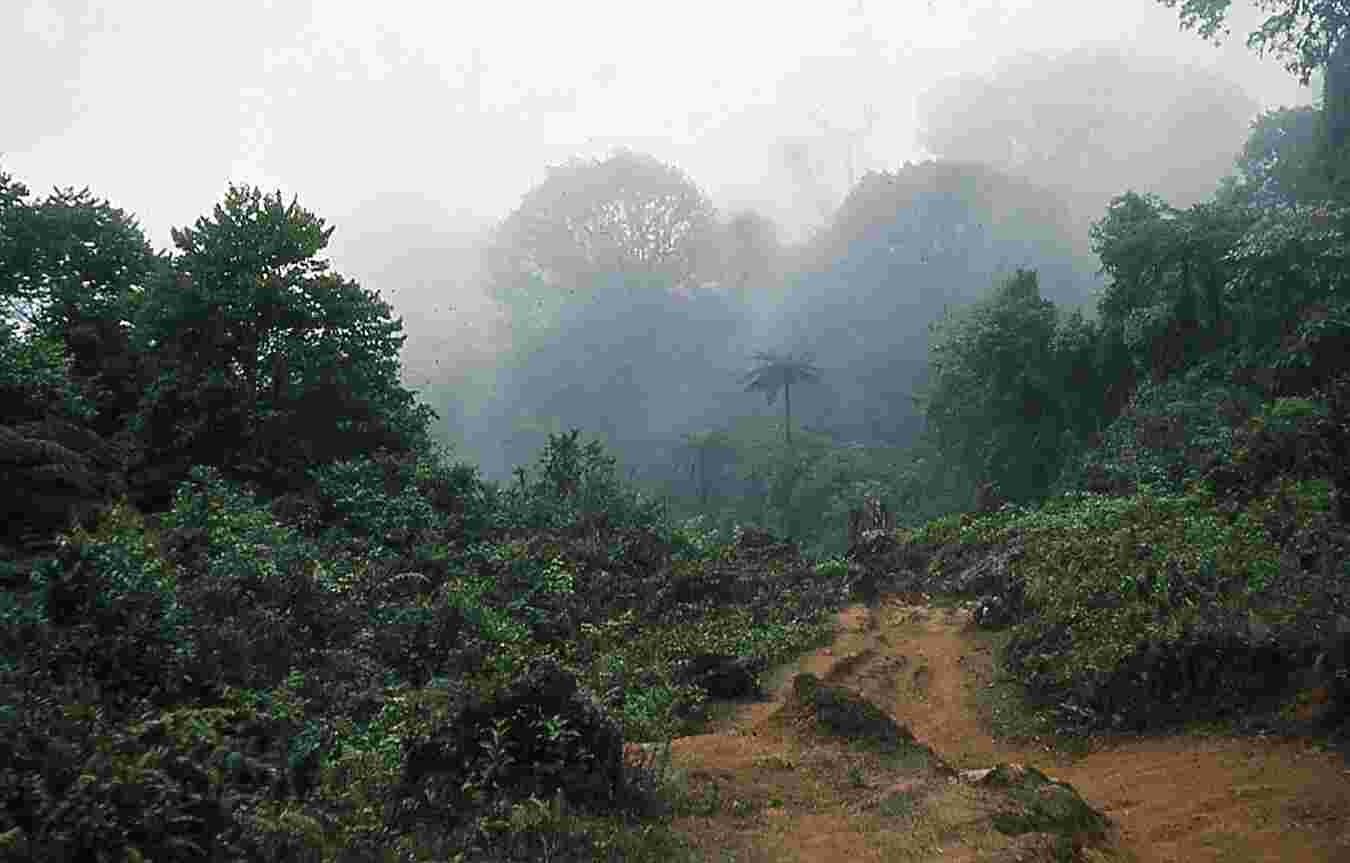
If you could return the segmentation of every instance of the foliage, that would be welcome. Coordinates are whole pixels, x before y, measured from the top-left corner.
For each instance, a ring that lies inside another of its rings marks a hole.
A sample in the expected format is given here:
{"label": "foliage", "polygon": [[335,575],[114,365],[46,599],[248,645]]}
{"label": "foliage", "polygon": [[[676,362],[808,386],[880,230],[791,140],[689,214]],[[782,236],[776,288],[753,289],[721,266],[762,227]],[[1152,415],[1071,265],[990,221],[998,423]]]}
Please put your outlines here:
{"label": "foliage", "polygon": [[63,538],[57,555],[38,564],[32,586],[45,594],[28,608],[37,613],[28,622],[50,625],[54,632],[65,632],[53,640],[53,653],[66,652],[64,660],[120,690],[119,698],[131,698],[161,688],[177,687],[172,679],[176,667],[193,654],[191,639],[192,610],[178,600],[176,574],[145,535],[139,514],[124,501],[105,512],[92,532],[79,527]]}
{"label": "foliage", "polygon": [[1106,410],[1100,399],[1103,389],[1092,370],[1096,326],[1077,315],[1061,320],[1053,303],[1041,298],[1036,273],[1022,270],[999,286],[991,297],[960,313],[949,313],[934,326],[931,367],[923,404],[929,433],[945,459],[966,466],[976,476],[994,482],[1003,497],[1023,502],[1044,494],[1056,476],[1070,442],[1082,437]]}
{"label": "foliage", "polygon": [[[1259,27],[1248,35],[1247,45],[1262,54],[1271,54],[1283,60],[1290,72],[1297,75],[1303,84],[1307,84],[1313,72],[1329,60],[1344,24],[1345,12],[1339,0],[1316,0],[1309,2],[1294,0],[1261,0],[1260,6],[1271,13]],[[1160,0],[1167,8],[1178,8],[1182,28],[1195,30],[1205,39],[1213,39],[1224,31],[1231,0]]]}
{"label": "foliage", "polygon": [[[1288,383],[1273,388],[1311,390],[1339,369],[1336,358],[1346,336],[1343,294],[1346,214],[1337,206],[1302,204],[1264,211],[1231,202],[1198,205],[1182,213],[1158,200],[1131,194],[1118,197],[1092,233],[1109,282],[1099,305],[1104,334],[1122,345],[1139,373],[1162,379],[1199,365],[1232,370],[1272,369]],[[1317,365],[1320,373],[1298,371]]]}
{"label": "foliage", "polygon": [[98,415],[85,417],[103,435],[118,431],[136,405],[136,359],[129,349],[128,330],[145,287],[162,269],[164,261],[152,251],[136,219],[86,190],[56,189],[43,200],[28,201],[25,188],[0,176],[5,202],[0,212],[0,302],[7,307],[6,317],[22,324],[27,337],[60,342],[68,361],[68,372]]}
{"label": "foliage", "polygon": [[618,477],[616,459],[607,453],[599,440],[583,441],[580,430],[574,429],[564,434],[551,434],[538,457],[536,471],[517,467],[516,483],[506,489],[502,498],[503,515],[509,525],[519,528],[554,529],[573,527],[584,530],[603,527],[614,530],[654,529],[664,525],[664,516],[659,504],[624,486]]}
{"label": "foliage", "polygon": [[55,335],[67,334],[80,325],[129,313],[135,294],[160,264],[135,219],[106,200],[95,198],[88,189],[58,188],[42,201],[28,201],[29,189],[0,172],[0,299],[8,305],[8,314]]}
{"label": "foliage", "polygon": [[841,440],[909,447],[920,439],[924,420],[912,397],[928,362],[928,325],[950,305],[972,303],[1018,267],[1038,269],[1043,288],[1057,299],[1078,304],[1086,295],[1091,266],[1076,256],[1069,215],[1058,196],[1021,178],[984,165],[961,161],[936,161],[907,165],[893,172],[866,174],[841,205],[830,226],[797,252],[798,264],[769,320],[782,319],[769,333],[776,341],[830,358],[831,368],[848,370],[794,396],[793,410],[804,427],[826,427]]}
{"label": "foliage", "polygon": [[1011,507],[976,519],[952,518],[906,535],[909,544],[958,543],[982,549],[1012,543],[1019,549],[1014,565],[1027,608],[1014,626],[1009,655],[1015,667],[1043,698],[1064,700],[1119,723],[1228,709],[1269,690],[1257,651],[1266,649],[1266,638],[1286,639],[1294,654],[1320,621],[1336,617],[1347,598],[1328,567],[1339,553],[1334,546],[1300,558],[1288,555],[1290,539],[1323,522],[1330,510],[1328,481],[1283,479],[1257,496],[1226,507],[1206,484],[1193,483],[1183,492],[1160,494],[1146,489],[1127,497],[1071,492],[1032,508]]}
{"label": "foliage", "polygon": [[1189,481],[1200,478],[1212,466],[1232,456],[1238,425],[1261,406],[1261,393],[1256,387],[1216,380],[1202,368],[1158,382],[1149,378],[1140,382],[1121,411],[1096,438],[1095,445],[1074,453],[1054,485],[1059,492],[1087,490],[1103,493],[1128,490],[1147,486],[1179,493]]}
{"label": "foliage", "polygon": [[68,359],[64,346],[58,339],[36,333],[19,335],[10,324],[0,324],[0,397],[7,403],[6,420],[13,421],[39,419],[49,408],[55,408],[64,416],[79,419],[91,419],[96,413],[96,407],[85,391],[70,376]]}
{"label": "foliage", "polygon": [[[320,505],[319,518],[325,524],[341,523],[344,534],[392,547],[406,548],[436,525],[439,517],[434,507],[413,482],[414,465],[392,463],[386,453],[382,459],[366,456],[315,467],[310,474],[315,485],[314,497]],[[390,493],[390,486],[398,490]]]}
{"label": "foliage", "polygon": [[1124,346],[1138,373],[1164,378],[1196,362],[1202,355],[1224,348],[1241,333],[1233,332],[1232,313],[1225,295],[1232,276],[1229,256],[1245,232],[1252,228],[1256,213],[1240,206],[1201,203],[1182,213],[1157,198],[1128,193],[1113,200],[1105,216],[1092,227],[1093,242],[1109,282],[1098,303],[1104,333]]}
{"label": "foliage", "polygon": [[1301,203],[1315,203],[1329,197],[1320,157],[1322,111],[1309,105],[1292,108],[1287,107],[1265,111],[1255,120],[1237,162],[1238,176],[1232,191],[1256,206],[1264,208]]}
{"label": "foliage", "polygon": [[151,356],[145,391],[133,429],[147,441],[149,463],[210,464],[282,489],[299,487],[310,467],[379,448],[404,451],[425,446],[432,412],[400,385],[398,351],[402,344],[401,324],[378,296],[332,272],[319,255],[333,232],[321,218],[291,202],[246,186],[232,186],[210,216],[174,233],[177,277],[158,281],[147,293],[134,333],[135,349]]}

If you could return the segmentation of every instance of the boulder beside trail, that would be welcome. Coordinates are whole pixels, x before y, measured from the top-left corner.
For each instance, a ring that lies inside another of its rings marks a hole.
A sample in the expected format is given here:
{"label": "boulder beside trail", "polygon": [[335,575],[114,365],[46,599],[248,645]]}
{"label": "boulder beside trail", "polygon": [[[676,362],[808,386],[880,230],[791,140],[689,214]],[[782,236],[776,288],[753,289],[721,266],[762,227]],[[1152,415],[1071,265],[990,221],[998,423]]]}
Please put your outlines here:
{"label": "boulder beside trail", "polygon": [[926,750],[935,763],[941,761],[927,747],[917,741],[911,730],[861,695],[848,689],[827,684],[811,673],[802,673],[793,678],[793,694],[794,706],[812,716],[818,729],[832,736],[843,738],[886,753],[895,753],[907,750]]}
{"label": "boulder beside trail", "polygon": [[766,663],[762,657],[749,657],[712,653],[702,653],[686,658],[676,660],[673,664],[673,677],[677,682],[696,685],[705,690],[711,697],[728,699],[754,696],[762,693],[758,675],[766,669]]}
{"label": "boulder beside trail", "polygon": [[1017,763],[1003,763],[986,770],[962,772],[962,778],[1006,793],[1008,805],[995,816],[994,824],[1002,832],[1009,835],[1037,832],[1048,832],[1095,838],[1103,838],[1109,823],[1107,817],[1087,804],[1071,785],[1051,778],[1036,768]]}

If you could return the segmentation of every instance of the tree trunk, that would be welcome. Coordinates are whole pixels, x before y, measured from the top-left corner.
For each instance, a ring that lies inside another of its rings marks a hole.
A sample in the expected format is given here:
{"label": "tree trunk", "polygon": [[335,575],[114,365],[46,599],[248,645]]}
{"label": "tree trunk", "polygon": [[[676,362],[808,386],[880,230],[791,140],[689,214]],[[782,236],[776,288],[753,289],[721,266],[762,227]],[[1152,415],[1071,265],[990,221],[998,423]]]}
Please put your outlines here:
{"label": "tree trunk", "polygon": [[707,445],[699,447],[700,502],[702,506],[706,508],[708,501],[707,456]]}
{"label": "tree trunk", "polygon": [[1343,185],[1346,179],[1346,146],[1350,136],[1350,42],[1344,30],[1336,36],[1325,66],[1323,102],[1325,130],[1325,161],[1334,185]]}
{"label": "tree trunk", "polygon": [[791,429],[792,425],[791,420],[791,409],[790,384],[785,383],[784,387],[785,405],[785,436],[787,445],[790,451],[792,443]]}

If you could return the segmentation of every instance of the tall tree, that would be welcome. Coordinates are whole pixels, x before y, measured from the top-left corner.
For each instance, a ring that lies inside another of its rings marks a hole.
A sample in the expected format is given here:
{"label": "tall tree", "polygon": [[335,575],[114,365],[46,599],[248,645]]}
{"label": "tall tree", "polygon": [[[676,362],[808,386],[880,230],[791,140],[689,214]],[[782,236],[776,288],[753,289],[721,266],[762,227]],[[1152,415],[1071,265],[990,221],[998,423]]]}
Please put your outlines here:
{"label": "tall tree", "polygon": [[192,463],[211,464],[280,486],[297,485],[312,465],[384,447],[398,452],[423,445],[431,412],[400,384],[399,352],[404,340],[401,322],[382,299],[332,271],[320,255],[332,232],[323,219],[298,204],[248,186],[232,186],[210,216],[198,219],[192,227],[174,231],[176,276],[162,280],[148,294],[134,335],[139,349],[156,360],[149,371],[138,424],[150,447],[150,460],[167,460],[177,471]]}
{"label": "tall tree", "polygon": [[679,169],[643,154],[621,151],[604,160],[574,160],[550,169],[544,182],[533,188],[500,227],[489,257],[490,292],[513,311],[514,323],[551,324],[560,305],[589,297],[621,275],[629,285],[636,279],[686,289],[696,287],[708,271],[714,212],[709,199]]}
{"label": "tall tree", "polygon": [[1285,107],[1262,113],[1252,125],[1243,149],[1237,160],[1238,175],[1234,178],[1235,182],[1220,194],[1234,200],[1265,208],[1323,201],[1328,198],[1327,178],[1321,164],[1323,111],[1311,105],[1292,108]]}
{"label": "tall tree", "polygon": [[819,382],[821,370],[814,365],[809,354],[796,356],[790,353],[758,352],[753,357],[759,365],[743,377],[742,381],[747,392],[763,392],[770,406],[774,403],[780,390],[784,393],[785,411],[785,440],[788,447],[792,447],[791,392],[792,385]]}
{"label": "tall tree", "polygon": [[[1043,494],[1055,478],[1063,455],[1062,438],[1078,418],[1070,416],[1066,394],[1075,363],[1083,359],[1083,345],[1094,341],[1092,329],[1081,317],[1070,317],[1062,331],[1055,305],[1041,297],[1036,272],[1021,270],[998,286],[993,294],[968,308],[950,312],[935,324],[928,385],[921,398],[930,437],[949,462],[969,473],[977,482],[992,481],[1007,500],[1028,500]],[[1083,387],[1092,381],[1073,381]]]}
{"label": "tall tree", "polygon": [[[664,459],[671,437],[719,421],[706,415],[735,383],[725,372],[735,364],[734,344],[741,342],[745,316],[734,295],[725,234],[706,195],[678,169],[643,154],[621,151],[603,160],[577,160],[552,169],[542,183],[530,190],[498,229],[486,259],[487,290],[506,311],[511,350],[501,352],[494,398],[481,415],[522,430],[510,446],[533,451],[543,444],[543,429],[580,427],[599,436],[627,462]],[[506,459],[515,462],[525,454],[518,450]]]}
{"label": "tall tree", "polygon": [[988,292],[990,285],[1019,267],[1037,269],[1045,294],[1062,303],[1086,301],[1096,261],[1075,254],[1067,209],[1055,194],[1024,179],[978,164],[935,161],[909,165],[894,173],[871,173],[861,180],[841,207],[832,225],[801,252],[799,273],[787,282],[788,300],[772,310],[762,343],[798,345],[851,372],[793,402],[794,413],[803,424],[826,425],[843,438],[912,446],[924,424],[910,397],[927,361],[927,326],[948,304],[967,303]]}

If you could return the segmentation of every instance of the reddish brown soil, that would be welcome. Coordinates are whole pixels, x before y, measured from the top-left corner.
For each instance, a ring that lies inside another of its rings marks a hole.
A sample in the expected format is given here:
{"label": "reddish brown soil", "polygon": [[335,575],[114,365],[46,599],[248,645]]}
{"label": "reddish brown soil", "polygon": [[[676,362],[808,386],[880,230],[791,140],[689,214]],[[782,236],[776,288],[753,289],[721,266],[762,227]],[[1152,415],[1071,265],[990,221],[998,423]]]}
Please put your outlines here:
{"label": "reddish brown soil", "polygon": [[783,718],[792,677],[803,670],[860,692],[888,710],[955,769],[974,769],[1012,760],[1031,764],[1077,788],[1087,801],[1110,817],[1115,825],[1107,844],[1083,852],[1084,859],[1174,863],[1281,861],[1285,863],[1350,863],[1350,765],[1338,754],[1323,751],[1305,741],[1184,735],[1100,744],[1087,754],[1071,755],[1034,741],[1016,744],[994,738],[985,717],[990,707],[976,695],[994,680],[989,642],[970,629],[967,610],[890,601],[873,608],[853,607],[841,612],[835,642],[774,673],[771,700],[741,705],[711,733],[674,740],[672,765],[694,799],[706,801],[701,814],[683,816],[675,823],[707,861],[1053,860],[1036,835],[1010,839],[986,828],[955,785],[941,790],[940,805],[917,813],[903,812],[906,793],[933,778],[819,736]]}

